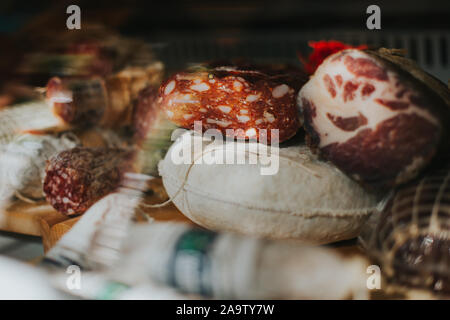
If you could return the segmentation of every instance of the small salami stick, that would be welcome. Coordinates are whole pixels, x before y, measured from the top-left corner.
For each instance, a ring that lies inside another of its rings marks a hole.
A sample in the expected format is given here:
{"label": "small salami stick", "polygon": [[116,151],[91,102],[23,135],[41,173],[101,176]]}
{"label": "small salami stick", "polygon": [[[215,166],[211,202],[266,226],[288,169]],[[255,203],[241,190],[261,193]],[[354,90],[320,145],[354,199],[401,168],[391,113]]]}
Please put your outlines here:
{"label": "small salami stick", "polygon": [[65,122],[77,126],[86,126],[98,124],[103,127],[109,128],[130,125],[131,123],[134,101],[138,98],[138,92],[149,85],[159,85],[161,81],[163,70],[163,65],[159,62],[155,62],[143,67],[128,67],[119,72],[104,78],[97,77],[91,78],[61,78],[55,77],[49,80],[46,90],[46,98],[52,109],[63,118]]}
{"label": "small salami stick", "polygon": [[[254,65],[236,66],[219,66],[206,67],[197,71],[177,73],[164,82],[160,88],[158,101],[171,121],[184,128],[193,129],[195,121],[201,121],[203,131],[210,129],[219,129],[223,134],[227,134],[227,129],[234,129],[235,137],[240,138],[261,140],[260,130],[265,129],[268,134],[271,129],[277,129],[279,142],[285,141],[295,135],[300,127],[300,123],[295,101],[296,94],[306,81],[306,77],[304,73],[296,69],[287,70],[267,67],[259,69]],[[269,133],[266,141],[270,143],[271,137]]]}
{"label": "small salami stick", "polygon": [[105,111],[107,98],[104,82],[100,78],[88,79],[80,79],[64,80],[57,77],[50,79],[47,85],[46,95],[48,102],[54,113],[59,115],[65,123],[77,126],[88,126],[98,123]]}
{"label": "small salami stick", "polygon": [[87,148],[77,147],[72,149],[61,152],[54,156],[47,162],[46,171],[43,188],[47,201],[59,212],[66,215],[71,215],[82,214],[96,201],[119,187],[125,173],[133,170],[134,152],[127,149],[113,148]]}

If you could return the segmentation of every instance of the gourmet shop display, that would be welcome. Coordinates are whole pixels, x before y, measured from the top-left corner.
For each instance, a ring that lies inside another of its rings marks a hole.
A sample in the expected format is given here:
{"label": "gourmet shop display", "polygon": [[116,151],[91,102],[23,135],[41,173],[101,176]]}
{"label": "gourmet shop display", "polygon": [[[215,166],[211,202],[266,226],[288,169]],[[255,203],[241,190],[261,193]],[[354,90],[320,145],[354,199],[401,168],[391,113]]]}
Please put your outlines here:
{"label": "gourmet shop display", "polygon": [[450,94],[446,86],[417,67],[413,62],[399,56],[397,51],[382,50],[376,51],[364,51],[353,48],[330,55],[318,68],[310,80],[301,90],[298,96],[298,102],[307,136],[308,145],[355,180],[372,187],[392,187],[409,181],[418,175],[440,151],[447,152],[450,103]]}
{"label": "gourmet shop display", "polygon": [[187,132],[172,145],[159,167],[159,172],[162,177],[165,189],[179,210],[199,225],[214,230],[223,230],[280,239],[295,239],[313,243],[327,243],[352,238],[359,234],[359,230],[376,206],[377,196],[369,193],[329,163],[318,160],[302,143],[287,147],[269,147],[263,144],[229,141],[222,143],[204,141],[192,132]]}
{"label": "gourmet shop display", "polygon": [[[354,32],[336,31],[332,15],[296,18],[309,8],[293,4],[276,5],[276,24],[268,24],[271,10],[254,9],[252,1],[244,1],[237,7],[185,4],[160,10],[166,3],[144,3],[138,15],[132,15],[134,2],[119,10],[110,2],[108,10],[92,11],[98,2],[80,1],[81,26],[76,28],[76,16],[56,6],[54,11],[71,16],[61,30],[58,17],[40,15],[39,21],[4,35],[5,26],[11,28],[0,7],[0,40],[5,46],[0,62],[0,255],[27,256],[29,247],[10,245],[8,241],[30,242],[41,251],[24,265],[0,257],[0,297],[33,296],[41,289],[45,297],[96,299],[329,299],[450,298],[449,204],[450,91],[447,82],[450,75],[450,33],[387,30],[392,15],[383,21],[384,30]],[[346,19],[350,17],[351,6],[341,5]],[[20,272],[32,275],[26,283],[20,280]],[[94,26],[92,16],[108,26]],[[253,308],[241,306],[239,316]],[[250,27],[250,20],[259,21],[258,28]],[[180,312],[189,315],[185,304]]]}

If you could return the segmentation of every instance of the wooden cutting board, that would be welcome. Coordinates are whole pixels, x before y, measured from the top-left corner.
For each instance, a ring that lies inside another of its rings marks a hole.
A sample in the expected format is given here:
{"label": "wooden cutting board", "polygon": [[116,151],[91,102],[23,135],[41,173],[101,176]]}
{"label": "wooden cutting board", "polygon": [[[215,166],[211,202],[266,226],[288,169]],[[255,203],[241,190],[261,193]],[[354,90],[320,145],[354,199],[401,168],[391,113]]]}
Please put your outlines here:
{"label": "wooden cutting board", "polygon": [[[52,218],[49,216],[40,220],[40,227],[42,240],[45,252],[49,250],[63,235],[71,229],[71,227],[77,223],[81,217],[77,217],[69,219],[65,219],[64,221],[59,221],[54,217]],[[184,216],[172,203],[162,208],[151,209],[146,211],[147,215],[157,221],[182,221],[188,223],[193,223]]]}
{"label": "wooden cutting board", "polygon": [[36,236],[42,236],[42,223],[49,225],[53,225],[68,220],[68,218],[54,210],[50,205],[45,202],[42,202],[34,204],[25,203],[17,200],[7,211],[0,213],[0,230]]}

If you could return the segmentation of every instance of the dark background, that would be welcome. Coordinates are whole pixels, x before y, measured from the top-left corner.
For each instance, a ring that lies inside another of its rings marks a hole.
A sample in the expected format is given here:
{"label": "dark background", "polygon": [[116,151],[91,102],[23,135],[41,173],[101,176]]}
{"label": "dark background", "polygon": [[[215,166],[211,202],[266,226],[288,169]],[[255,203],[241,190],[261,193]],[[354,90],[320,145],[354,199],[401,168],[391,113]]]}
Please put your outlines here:
{"label": "dark background", "polygon": [[[125,35],[141,37],[153,45],[156,53],[170,71],[183,68],[188,64],[214,59],[241,57],[257,60],[271,60],[299,63],[297,54],[307,55],[311,50],[308,46],[309,40],[339,40],[353,45],[364,44],[407,49],[407,56],[417,61],[421,67],[446,83],[450,77],[450,0],[389,0],[381,1],[329,0],[250,0],[228,1],[199,0],[195,1],[151,0],[144,1],[136,0],[119,1],[103,0],[22,1],[12,0],[0,0],[0,83],[8,80],[7,72],[23,53],[39,51],[49,39],[58,41],[58,36],[50,36],[60,31],[72,34],[79,31],[66,29],[66,7],[75,3],[81,7],[81,32],[90,24],[102,25],[117,30]],[[381,30],[370,30],[366,29],[367,6],[375,4],[381,7]]]}
{"label": "dark background", "polygon": [[12,0],[1,0],[0,5],[0,32],[36,31],[35,27],[45,26],[55,28],[65,27],[66,14],[64,9],[72,3],[81,6],[82,23],[87,21],[99,23],[118,28],[123,33],[148,37],[173,36],[185,34],[212,34],[273,31],[294,30],[341,29],[365,29],[366,9],[369,4],[376,4],[381,7],[383,31],[399,29],[450,29],[450,0],[394,0],[388,1],[316,0],[309,1],[297,0],[259,0],[215,1],[211,0],[193,1],[152,0],[148,1],[129,0],[125,1],[86,0],[82,1],[52,1],[44,0],[31,2]]}

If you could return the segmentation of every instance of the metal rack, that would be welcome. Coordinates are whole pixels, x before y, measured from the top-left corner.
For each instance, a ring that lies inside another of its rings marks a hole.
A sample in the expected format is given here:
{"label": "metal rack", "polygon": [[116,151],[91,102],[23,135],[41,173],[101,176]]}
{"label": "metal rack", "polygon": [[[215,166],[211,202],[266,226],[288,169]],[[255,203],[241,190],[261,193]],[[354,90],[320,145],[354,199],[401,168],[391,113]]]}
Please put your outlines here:
{"label": "metal rack", "polygon": [[238,57],[249,58],[256,60],[270,60],[284,62],[298,63],[298,52],[307,55],[310,50],[308,46],[308,41],[327,40],[334,39],[355,45],[364,44],[394,48],[407,48],[407,56],[417,61],[419,65],[427,71],[446,83],[450,78],[450,31],[432,30],[419,32],[409,31],[397,31],[388,33],[384,32],[328,31],[327,30],[315,32],[289,33],[244,34],[233,36],[220,36],[216,37],[202,36],[183,36],[172,38],[167,38],[155,44],[155,49],[168,67],[169,71],[184,68],[187,64],[216,59],[226,59]]}

